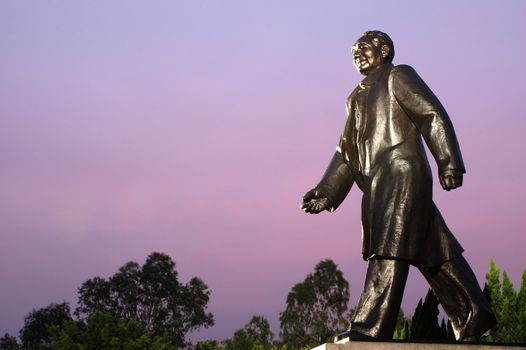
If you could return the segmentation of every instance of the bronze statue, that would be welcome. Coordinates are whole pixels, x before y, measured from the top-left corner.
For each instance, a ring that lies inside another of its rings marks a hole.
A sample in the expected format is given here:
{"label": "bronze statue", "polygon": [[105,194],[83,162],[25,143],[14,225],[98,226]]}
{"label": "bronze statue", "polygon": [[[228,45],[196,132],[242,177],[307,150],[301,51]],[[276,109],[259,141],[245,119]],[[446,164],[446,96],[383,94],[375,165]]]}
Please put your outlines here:
{"label": "bronze statue", "polygon": [[393,66],[394,46],[388,35],[379,31],[368,31],[352,46],[353,64],[365,77],[349,96],[346,104],[348,117],[336,151],[320,183],[303,197],[302,207],[307,213],[316,214],[324,210],[333,211],[342,203],[354,183],[362,190],[363,258],[369,262],[365,284],[348,332],[351,339],[388,339],[392,338],[410,265],[418,267],[427,280],[450,319],[457,341],[476,341],[495,326],[495,318],[471,269],[462,255],[463,249],[448,228],[432,199],[432,174],[426,155],[422,138],[438,164],[440,185],[447,191],[461,186],[465,170],[455,132],[447,113],[437,98],[412,67],[405,65]]}

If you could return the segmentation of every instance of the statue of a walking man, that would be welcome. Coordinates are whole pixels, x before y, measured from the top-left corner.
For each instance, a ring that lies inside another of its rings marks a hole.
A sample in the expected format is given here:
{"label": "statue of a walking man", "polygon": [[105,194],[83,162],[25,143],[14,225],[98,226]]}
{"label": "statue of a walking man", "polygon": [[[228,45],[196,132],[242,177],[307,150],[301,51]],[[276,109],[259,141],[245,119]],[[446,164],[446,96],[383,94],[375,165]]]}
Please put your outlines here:
{"label": "statue of a walking man", "polygon": [[432,175],[424,148],[425,143],[438,164],[440,185],[447,191],[461,187],[465,170],[456,136],[450,120],[443,106],[412,67],[405,65],[393,66],[394,46],[388,35],[378,31],[368,31],[352,47],[353,60],[356,67],[365,77],[349,96],[346,104],[348,117],[336,151],[320,183],[303,197],[302,207],[306,212],[316,214],[325,210],[333,211],[342,203],[354,183],[362,190],[363,257],[368,263],[366,281],[350,327],[350,339],[378,338],[383,340],[392,338],[410,265],[417,266],[427,280],[451,321],[457,340],[476,341],[495,326],[495,318],[470,267],[462,255],[463,249],[448,228],[432,199]]}

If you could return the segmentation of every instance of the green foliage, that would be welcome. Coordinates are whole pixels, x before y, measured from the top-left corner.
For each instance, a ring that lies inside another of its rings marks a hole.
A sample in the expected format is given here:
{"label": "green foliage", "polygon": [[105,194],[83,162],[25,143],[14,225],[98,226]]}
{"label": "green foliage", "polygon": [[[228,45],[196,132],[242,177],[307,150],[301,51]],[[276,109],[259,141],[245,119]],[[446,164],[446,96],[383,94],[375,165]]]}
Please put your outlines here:
{"label": "green foliage", "polygon": [[268,346],[268,347],[262,345],[256,344],[252,346],[253,347],[249,350],[287,350],[287,346],[285,345],[276,345],[278,344]]}
{"label": "green foliage", "polygon": [[20,338],[24,348],[33,349],[40,349],[47,348],[49,344],[51,335],[51,328],[56,328],[61,329],[65,321],[71,321],[70,310],[69,304],[65,302],[59,304],[53,303],[44,308],[32,311],[24,318],[24,325],[20,332]]}
{"label": "green foliage", "polygon": [[404,340],[405,340],[409,339],[410,329],[410,318],[406,318],[404,312],[402,308],[400,308],[398,315],[397,324],[393,335],[393,339]]}
{"label": "green foliage", "polygon": [[526,343],[526,270],[523,272],[520,290],[515,291],[512,283],[505,270],[502,274],[502,283],[500,277],[500,271],[496,266],[493,260],[491,260],[489,270],[486,275],[486,283],[485,292],[491,305],[497,319],[497,329],[485,340],[491,342]]}
{"label": "green foliage", "polygon": [[348,327],[348,322],[344,316],[348,308],[349,294],[349,286],[342,273],[331,259],[320,261],[316,266],[314,272],[308,275],[303,282],[295,284],[287,297],[287,305],[285,310],[280,313],[280,326],[283,343],[290,349],[299,349],[305,347],[312,347],[325,342]]}
{"label": "green foliage", "polygon": [[0,350],[19,350],[20,346],[16,338],[17,337],[12,336],[8,333],[5,333],[0,339]]}
{"label": "green foliage", "polygon": [[267,348],[271,344],[274,336],[270,328],[270,324],[266,318],[260,315],[254,315],[251,319],[248,324],[245,325],[245,329],[249,337],[253,339],[255,344],[261,345]]}
{"label": "green foliage", "polygon": [[203,340],[205,341],[201,341],[197,342],[195,346],[194,345],[194,350],[219,350],[223,349],[220,345],[216,340]]}
{"label": "green foliage", "polygon": [[254,315],[248,323],[242,328],[236,331],[231,339],[223,340],[223,348],[226,350],[268,350],[272,348],[273,333],[271,332],[268,320],[262,316],[258,315]]}
{"label": "green foliage", "polygon": [[96,313],[109,313],[121,320],[137,320],[144,329],[157,336],[164,336],[165,332],[169,334],[173,343],[181,348],[188,344],[186,334],[201,327],[208,327],[214,324],[212,314],[206,312],[210,292],[206,284],[198,278],[194,277],[186,285],[179,282],[175,264],[170,257],[162,253],[155,252],[149,255],[143,266],[135,262],[129,262],[122,266],[117,273],[108,279],[96,277],[84,282],[78,291],[79,297],[79,306],[74,313],[83,321]]}
{"label": "green foliage", "polygon": [[487,293],[489,297],[488,299],[491,303],[494,312],[497,313],[497,310],[501,310],[502,306],[501,290],[500,275],[500,270],[496,266],[493,260],[491,258],[490,262],[490,266],[489,270],[486,274],[486,287]]}
{"label": "green foliage", "polygon": [[519,291],[517,295],[517,317],[518,321],[516,331],[517,334],[521,334],[523,336],[517,340],[523,343],[526,343],[526,270],[524,270],[522,274],[521,285]]}
{"label": "green foliage", "polygon": [[246,329],[242,328],[235,332],[232,338],[228,339],[223,342],[225,350],[251,350],[255,344],[253,340],[249,335]]}
{"label": "green foliage", "polygon": [[398,340],[408,340],[410,335],[410,329],[411,321],[406,319],[401,327],[396,329],[393,335],[393,339]]}
{"label": "green foliage", "polygon": [[[287,350],[287,346],[285,345],[273,345],[269,347],[268,350]],[[257,346],[250,350],[261,350],[261,348],[257,348]]]}
{"label": "green foliage", "polygon": [[86,324],[69,321],[61,330],[54,328],[51,340],[51,348],[55,350],[166,350],[176,350],[177,348],[172,344],[168,336],[156,336],[145,330],[137,320],[131,319],[125,321],[117,319],[110,313],[94,313],[89,318]]}

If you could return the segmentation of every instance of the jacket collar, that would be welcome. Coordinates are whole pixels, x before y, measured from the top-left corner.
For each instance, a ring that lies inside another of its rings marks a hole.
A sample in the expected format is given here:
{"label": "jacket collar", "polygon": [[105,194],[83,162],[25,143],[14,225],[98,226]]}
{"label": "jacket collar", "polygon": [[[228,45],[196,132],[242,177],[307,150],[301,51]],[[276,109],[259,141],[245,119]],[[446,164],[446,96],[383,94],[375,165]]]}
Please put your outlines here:
{"label": "jacket collar", "polygon": [[372,85],[376,83],[380,78],[383,74],[385,72],[393,67],[393,64],[389,62],[382,65],[378,67],[372,72],[364,78],[360,84],[361,86]]}

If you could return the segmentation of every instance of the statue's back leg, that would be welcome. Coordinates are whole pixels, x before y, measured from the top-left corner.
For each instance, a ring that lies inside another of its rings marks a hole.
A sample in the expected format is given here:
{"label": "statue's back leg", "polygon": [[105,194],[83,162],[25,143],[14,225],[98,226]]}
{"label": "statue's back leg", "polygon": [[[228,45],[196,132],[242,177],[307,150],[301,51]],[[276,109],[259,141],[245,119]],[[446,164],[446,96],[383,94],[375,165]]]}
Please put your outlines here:
{"label": "statue's back leg", "polygon": [[432,288],[437,298],[444,309],[450,320],[457,340],[474,340],[481,337],[485,333],[495,327],[496,320],[491,308],[482,291],[472,270],[467,262],[462,255],[461,255],[437,267],[429,268],[419,268]]}

